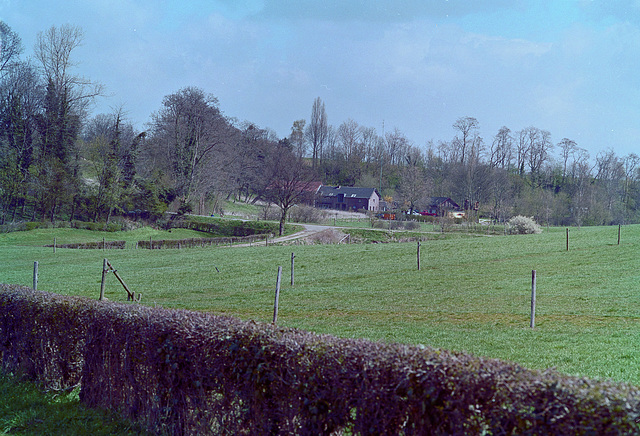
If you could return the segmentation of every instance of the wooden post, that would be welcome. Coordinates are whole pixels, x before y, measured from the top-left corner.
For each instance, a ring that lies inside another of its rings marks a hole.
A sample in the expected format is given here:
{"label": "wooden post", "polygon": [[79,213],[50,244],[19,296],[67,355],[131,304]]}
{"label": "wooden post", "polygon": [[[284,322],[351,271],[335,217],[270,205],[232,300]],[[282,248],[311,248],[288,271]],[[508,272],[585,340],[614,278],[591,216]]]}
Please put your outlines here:
{"label": "wooden post", "polygon": [[274,326],[277,322],[278,311],[279,299],[280,287],[281,279],[282,267],[280,266],[279,265],[278,270],[276,289],[274,305],[273,325],[274,323]]}
{"label": "wooden post", "polygon": [[106,275],[108,271],[108,262],[106,258],[103,261],[102,277],[101,282],[100,292],[100,296],[99,300],[103,300],[104,299],[105,281]]}
{"label": "wooden post", "polygon": [[33,281],[33,289],[36,290],[37,290],[38,278],[38,261],[36,261],[34,262]]}
{"label": "wooden post", "polygon": [[417,267],[419,271],[421,269],[420,264],[420,253],[421,243],[418,239],[417,246]]}
{"label": "wooden post", "polygon": [[150,249],[154,248],[152,246],[152,237],[150,237],[149,239],[150,243],[149,248]]}
{"label": "wooden post", "polygon": [[128,287],[120,276],[115,268],[105,259],[106,266],[110,269],[109,270],[113,272],[115,276],[124,288],[128,295],[128,300],[126,301],[135,301],[135,295],[134,293],[130,291]]}
{"label": "wooden post", "polygon": [[532,270],[532,275],[531,298],[531,311],[530,328],[535,328],[535,324],[536,296],[536,270]]}
{"label": "wooden post", "polygon": [[56,253],[56,249],[57,241],[55,237],[54,236],[53,248],[53,252]]}
{"label": "wooden post", "polygon": [[566,228],[566,251],[569,251],[569,228]]}
{"label": "wooden post", "polygon": [[291,286],[294,286],[294,274],[295,260],[295,255],[292,251],[291,258]]}
{"label": "wooden post", "polygon": [[616,244],[620,245],[621,237],[621,226],[619,223],[618,232],[618,243]]}
{"label": "wooden post", "polygon": [[105,237],[103,237],[103,242],[102,240],[103,246],[103,251],[107,250],[106,249],[106,244]]}

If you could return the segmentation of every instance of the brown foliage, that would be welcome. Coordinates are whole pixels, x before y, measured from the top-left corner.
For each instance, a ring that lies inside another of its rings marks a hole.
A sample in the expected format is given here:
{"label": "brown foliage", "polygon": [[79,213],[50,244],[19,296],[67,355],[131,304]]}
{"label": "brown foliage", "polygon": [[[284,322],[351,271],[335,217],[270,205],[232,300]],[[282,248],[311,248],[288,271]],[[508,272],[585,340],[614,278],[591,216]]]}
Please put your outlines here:
{"label": "brown foliage", "polygon": [[340,431],[358,434],[560,434],[632,434],[638,432],[640,391],[628,385],[564,376],[553,371],[530,371],[512,363],[424,347],[390,344],[321,335],[205,313],[163,309],[61,296],[16,286],[0,285],[0,357],[4,369],[61,389],[81,382],[81,399],[87,404],[121,411],[125,416],[144,422],[153,431],[177,434],[329,434]]}

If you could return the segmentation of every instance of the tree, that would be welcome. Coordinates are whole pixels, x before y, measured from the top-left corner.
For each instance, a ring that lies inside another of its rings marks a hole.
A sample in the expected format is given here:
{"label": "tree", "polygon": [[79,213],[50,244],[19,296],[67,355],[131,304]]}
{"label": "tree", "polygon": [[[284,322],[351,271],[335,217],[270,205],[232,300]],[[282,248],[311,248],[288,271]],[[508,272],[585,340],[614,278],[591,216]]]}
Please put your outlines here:
{"label": "tree", "polygon": [[417,211],[422,206],[421,202],[427,195],[428,191],[428,187],[423,168],[418,165],[411,164],[402,169],[401,178],[398,188],[398,193],[400,197],[408,206],[409,212]]}
{"label": "tree", "polygon": [[312,152],[312,168],[315,170],[318,166],[319,160],[322,155],[322,150],[328,135],[328,124],[325,106],[320,97],[316,97],[313,104],[310,122],[306,129],[305,134],[307,139],[311,146]]}
{"label": "tree", "polygon": [[28,199],[32,178],[31,170],[36,157],[35,150],[37,138],[37,120],[42,106],[44,95],[44,89],[35,68],[30,63],[17,63],[12,66],[10,70],[3,75],[0,81],[0,165],[3,165],[3,171],[10,171],[13,175],[9,176],[16,184],[17,189],[12,191],[12,195],[6,198],[4,210],[13,207],[13,219],[19,206],[25,207]]}
{"label": "tree", "polygon": [[18,34],[12,30],[5,22],[0,21],[0,78],[7,72],[10,71],[17,62],[19,57],[23,51],[22,41]]}
{"label": "tree", "polygon": [[453,141],[454,145],[457,150],[457,155],[460,159],[460,163],[465,163],[468,157],[467,155],[474,141],[474,135],[476,135],[479,127],[479,123],[477,119],[469,116],[460,118],[453,124],[453,128],[459,132],[460,136],[456,136]]}
{"label": "tree", "polygon": [[315,178],[313,170],[306,166],[302,160],[298,158],[285,146],[278,145],[268,158],[266,170],[267,176],[269,183],[265,191],[265,197],[267,201],[277,205],[280,209],[281,213],[279,229],[279,235],[283,234],[288,212],[296,204],[309,194]]}
{"label": "tree", "polygon": [[305,119],[295,120],[291,129],[290,141],[295,151],[297,156],[301,158],[306,155],[306,143],[304,135],[304,130],[306,122]]}
{"label": "tree", "polygon": [[183,204],[189,203],[195,196],[200,184],[208,178],[203,170],[214,156],[214,151],[222,152],[232,139],[235,131],[218,109],[218,100],[213,96],[196,87],[187,87],[165,97],[160,111],[152,115],[152,125],[148,146],[152,148],[158,164],[172,176],[176,193]]}
{"label": "tree", "polygon": [[513,148],[513,138],[511,134],[511,130],[504,126],[503,125],[495,136],[491,146],[490,155],[490,165],[492,168],[497,167],[503,169],[509,169],[512,160]]}
{"label": "tree", "polygon": [[43,114],[39,119],[38,128],[40,135],[38,173],[40,190],[39,195],[40,208],[43,214],[48,214],[53,221],[59,209],[66,204],[75,204],[79,183],[79,154],[75,146],[82,122],[88,106],[97,96],[102,95],[103,86],[73,74],[72,69],[75,65],[72,61],[71,54],[82,42],[83,33],[79,27],[64,25],[60,28],[52,27],[47,31],[39,33],[35,47],[35,57],[39,62],[42,69],[46,85],[46,93],[43,106]]}
{"label": "tree", "polygon": [[144,138],[144,134],[136,134],[130,124],[123,122],[123,109],[119,109],[109,115],[101,114],[92,119],[85,130],[85,153],[86,159],[93,167],[94,184],[89,185],[91,205],[90,213],[95,222],[104,214],[108,223],[114,210],[121,210],[126,208],[127,197],[133,195],[135,188],[137,148],[140,142]]}
{"label": "tree", "polygon": [[528,162],[532,183],[539,186],[540,184],[540,173],[543,166],[548,160],[550,151],[553,147],[553,143],[551,141],[551,136],[550,132],[533,127],[526,128],[528,139]]}
{"label": "tree", "polygon": [[566,180],[567,174],[568,164],[569,158],[575,154],[578,148],[576,142],[567,138],[563,138],[558,144],[561,150],[561,156],[563,165],[562,174],[563,181]]}

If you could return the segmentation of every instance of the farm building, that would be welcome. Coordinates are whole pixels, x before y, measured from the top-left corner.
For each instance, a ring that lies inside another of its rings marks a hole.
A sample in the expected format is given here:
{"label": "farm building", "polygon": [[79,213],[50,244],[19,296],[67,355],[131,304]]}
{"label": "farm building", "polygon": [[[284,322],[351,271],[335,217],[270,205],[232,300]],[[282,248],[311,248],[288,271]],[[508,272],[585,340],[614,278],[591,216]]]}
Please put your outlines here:
{"label": "farm building", "polygon": [[430,197],[427,202],[427,207],[424,213],[425,215],[438,216],[445,216],[449,214],[460,210],[460,206],[456,203],[450,198],[446,197]]}
{"label": "farm building", "polygon": [[354,211],[359,210],[371,211],[375,212],[379,210],[380,202],[380,196],[375,188],[345,187],[339,186],[335,187],[329,186],[321,186],[318,192],[316,203],[316,208],[333,209]]}

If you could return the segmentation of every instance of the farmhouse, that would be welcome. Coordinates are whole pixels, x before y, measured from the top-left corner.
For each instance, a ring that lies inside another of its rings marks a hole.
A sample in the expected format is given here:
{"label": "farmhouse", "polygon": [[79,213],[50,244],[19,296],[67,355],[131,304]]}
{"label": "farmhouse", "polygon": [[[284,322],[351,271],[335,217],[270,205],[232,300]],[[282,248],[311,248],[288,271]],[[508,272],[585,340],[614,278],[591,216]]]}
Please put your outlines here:
{"label": "farmhouse", "polygon": [[436,216],[442,217],[448,215],[453,212],[460,210],[460,206],[456,203],[450,198],[446,197],[430,197],[427,202],[427,207],[424,213],[425,215]]}
{"label": "farmhouse", "polygon": [[333,209],[354,211],[358,210],[371,211],[375,212],[379,210],[380,204],[380,196],[375,188],[348,187],[336,186],[338,187],[326,186],[320,186],[316,200],[316,208]]}

